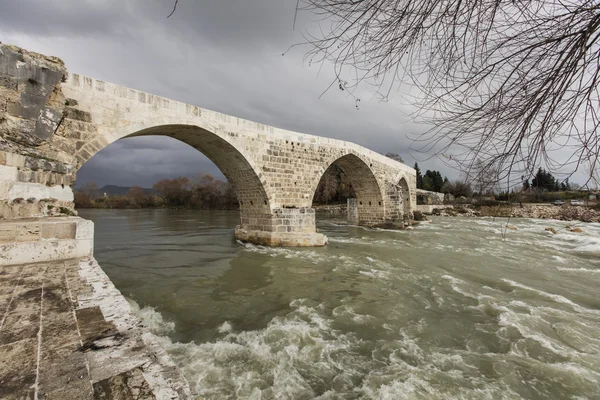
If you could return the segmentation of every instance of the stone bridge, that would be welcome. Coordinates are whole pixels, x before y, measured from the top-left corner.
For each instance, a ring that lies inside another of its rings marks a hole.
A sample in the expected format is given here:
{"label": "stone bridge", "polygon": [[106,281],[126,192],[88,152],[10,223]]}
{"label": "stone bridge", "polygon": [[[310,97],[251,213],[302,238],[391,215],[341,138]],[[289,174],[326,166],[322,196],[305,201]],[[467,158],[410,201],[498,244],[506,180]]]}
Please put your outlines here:
{"label": "stone bridge", "polygon": [[329,166],[336,165],[348,176],[357,198],[348,204],[355,205],[353,222],[365,226],[403,227],[416,205],[415,171],[407,166],[354,143],[285,130],[223,114],[84,76],[67,72],[61,60],[26,51],[17,47],[0,44],[0,220],[70,213],[73,208],[72,186],[78,169],[97,152],[120,138],[153,135],[164,135],[180,140],[200,151],[215,163],[235,189],[239,202],[241,221],[234,234],[240,240],[274,246],[305,246],[324,245],[327,239],[316,231],[313,196],[321,178]]}

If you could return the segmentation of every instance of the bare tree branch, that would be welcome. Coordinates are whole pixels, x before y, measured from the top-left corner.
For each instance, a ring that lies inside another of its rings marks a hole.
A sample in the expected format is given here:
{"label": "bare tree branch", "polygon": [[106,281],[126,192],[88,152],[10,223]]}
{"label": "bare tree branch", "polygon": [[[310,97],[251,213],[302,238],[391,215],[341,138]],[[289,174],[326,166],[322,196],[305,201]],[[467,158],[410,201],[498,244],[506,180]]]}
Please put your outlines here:
{"label": "bare tree branch", "polygon": [[[573,172],[583,165],[592,164],[591,170],[597,170],[600,147],[598,107],[600,103],[600,0],[303,0],[298,10],[311,12],[320,19],[319,32],[306,34],[306,43],[311,46],[306,56],[310,62],[331,62],[339,87],[352,94],[361,82],[373,85],[381,100],[387,100],[399,83],[418,90],[410,99],[418,108],[414,118],[433,127],[425,133],[413,136],[413,148],[425,152],[434,152],[445,161],[458,167],[468,175],[474,171],[498,171],[498,179],[504,179],[513,175],[531,177],[540,165],[557,172]],[[555,154],[564,148],[571,156],[565,161]]]}
{"label": "bare tree branch", "polygon": [[175,0],[173,9],[169,15],[166,17],[168,18],[170,17],[175,13],[178,3],[179,0]]}

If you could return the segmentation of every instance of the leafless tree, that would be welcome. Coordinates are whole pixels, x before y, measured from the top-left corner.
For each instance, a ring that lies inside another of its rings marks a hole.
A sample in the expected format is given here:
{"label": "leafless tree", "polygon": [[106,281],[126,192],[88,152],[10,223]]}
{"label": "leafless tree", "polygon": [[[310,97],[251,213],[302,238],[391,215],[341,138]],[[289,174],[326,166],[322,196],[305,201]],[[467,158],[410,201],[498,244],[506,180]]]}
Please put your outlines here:
{"label": "leafless tree", "polygon": [[385,156],[401,163],[404,163],[404,161],[400,155],[396,153],[391,152],[387,152],[385,155]]}
{"label": "leafless tree", "polygon": [[[307,56],[311,63],[332,62],[336,76],[335,85],[352,93],[363,82],[373,84],[384,101],[399,82],[417,89],[417,95],[412,99],[418,107],[417,118],[430,124],[431,130],[415,137],[415,148],[427,152],[433,151],[449,163],[458,163],[463,170],[471,170],[476,160],[500,167],[502,180],[515,172],[519,175],[532,176],[539,165],[545,164],[548,170],[575,171],[585,159],[597,167],[600,143],[597,131],[600,120],[598,113],[600,72],[600,0],[301,0],[297,10],[311,12],[319,16],[319,30],[305,34],[310,47]],[[561,161],[551,152],[560,148],[567,149],[571,157]]]}
{"label": "leafless tree", "polygon": [[584,186],[590,189],[597,190],[600,184],[600,165],[592,163],[592,162],[588,160],[584,163],[585,165],[585,171],[587,175],[588,180]]}
{"label": "leafless tree", "polygon": [[99,194],[99,190],[97,184],[94,182],[86,182],[79,190],[80,192],[84,194],[88,201],[91,201],[95,196],[96,198]]}
{"label": "leafless tree", "polygon": [[500,180],[501,171],[497,163],[487,163],[480,159],[475,160],[471,169],[470,168],[471,175],[467,177],[467,181],[472,182],[473,186],[480,196],[496,192],[499,189],[498,184]]}

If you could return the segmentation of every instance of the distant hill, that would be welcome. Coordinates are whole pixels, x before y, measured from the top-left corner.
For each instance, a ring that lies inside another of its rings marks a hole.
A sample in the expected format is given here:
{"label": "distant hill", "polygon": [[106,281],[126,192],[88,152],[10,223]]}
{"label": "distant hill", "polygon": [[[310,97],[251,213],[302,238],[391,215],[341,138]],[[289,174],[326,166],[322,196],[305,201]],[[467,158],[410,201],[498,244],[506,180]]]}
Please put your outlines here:
{"label": "distant hill", "polygon": [[[104,197],[105,194],[110,197],[115,196],[123,196],[127,195],[129,191],[132,187],[126,187],[114,185],[106,185],[98,189],[95,193],[93,197]],[[150,188],[142,188],[145,193],[149,195],[155,194],[154,189]],[[80,191],[77,188],[76,191]]]}

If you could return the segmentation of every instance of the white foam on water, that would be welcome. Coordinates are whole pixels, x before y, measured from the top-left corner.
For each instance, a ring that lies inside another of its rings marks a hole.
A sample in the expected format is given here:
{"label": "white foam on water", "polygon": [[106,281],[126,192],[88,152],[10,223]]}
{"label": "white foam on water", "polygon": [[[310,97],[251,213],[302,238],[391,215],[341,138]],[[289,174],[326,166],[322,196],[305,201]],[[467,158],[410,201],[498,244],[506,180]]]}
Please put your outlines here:
{"label": "white foam on water", "polygon": [[229,333],[233,331],[233,328],[230,322],[228,321],[226,321],[216,329],[220,333]]}
{"label": "white foam on water", "polygon": [[563,296],[539,290],[523,284],[504,278],[502,278],[502,282],[503,281],[514,287],[534,292],[540,296],[550,299],[558,303],[568,305],[578,312],[583,313],[600,314],[600,310],[595,310],[586,308],[579,305],[570,300]]}
{"label": "white foam on water", "polygon": [[[522,336],[537,342],[544,347],[559,355],[568,356],[576,355],[578,353],[563,345],[562,342],[548,337],[540,333],[537,324],[544,324],[547,322],[540,317],[517,313],[505,307],[501,307],[502,311],[498,319],[499,325],[504,327],[511,326],[517,329]],[[511,352],[512,352],[521,356],[526,355],[521,352],[516,350],[514,344],[513,344]]]}
{"label": "white foam on water", "polygon": [[590,273],[594,274],[596,273],[600,273],[600,269],[596,269],[580,268],[573,268],[561,267],[557,267],[557,270],[569,272],[577,272]]}
{"label": "white foam on water", "polygon": [[[520,398],[504,380],[489,380],[477,373],[477,368],[465,360],[473,353],[462,350],[448,352],[421,348],[417,337],[412,336],[406,331],[421,332],[414,325],[409,328],[401,328],[397,340],[384,344],[394,348],[387,358],[362,355],[357,351],[364,343],[352,331],[342,332],[333,328],[334,320],[352,321],[359,325],[374,322],[374,316],[359,314],[351,305],[342,305],[333,310],[333,317],[327,317],[325,304],[313,305],[307,300],[300,299],[290,302],[292,312],[286,316],[273,318],[264,329],[234,333],[230,322],[225,322],[216,329],[225,336],[213,342],[200,344],[188,343],[174,343],[165,336],[158,337],[161,343],[184,372],[197,394],[208,399],[232,398],[249,399],[291,399],[298,398],[335,399],[344,397],[374,399],[479,399]],[[519,327],[524,337],[531,337],[550,349],[556,348],[556,343],[537,336],[533,327],[529,332],[523,324],[532,316],[521,315],[522,319],[506,307],[499,307],[503,312],[500,323]],[[566,362],[553,364],[553,368],[563,370],[567,375],[582,376],[591,383],[599,375],[578,364]],[[154,310],[147,310],[142,317],[145,323],[148,318],[164,323]],[[314,391],[315,382],[327,382],[328,389],[319,396]],[[465,282],[449,275],[445,278],[459,286]],[[385,322],[382,328],[391,333],[398,329]],[[477,356],[495,359],[503,355],[491,353]],[[441,379],[451,386],[430,384]],[[513,305],[526,307],[525,303],[516,300]]]}
{"label": "white foam on water", "polygon": [[474,294],[469,292],[461,287],[462,286],[466,285],[466,282],[458,278],[454,277],[450,275],[443,275],[442,278],[447,279],[450,283],[451,288],[456,292],[462,295],[479,301],[486,295],[481,294]]}
{"label": "white foam on water", "polygon": [[141,308],[138,303],[131,299],[127,298],[128,303],[135,314],[142,319],[146,328],[152,333],[156,335],[167,335],[171,333],[175,330],[175,323],[173,322],[164,320],[163,316],[153,307],[147,307]]}
{"label": "white foam on water", "polygon": [[371,269],[367,271],[361,270],[363,271],[359,271],[359,275],[360,274],[374,278],[381,279],[385,279],[389,277],[389,272],[379,270],[375,269]]}
{"label": "white foam on water", "polygon": [[[272,264],[279,266],[291,265],[290,259],[300,259],[299,265],[316,262],[342,269],[355,279],[358,273],[378,280],[401,277],[417,301],[411,306],[421,320],[405,315],[408,308],[396,307],[384,318],[370,315],[366,305],[353,303],[349,296],[324,304],[315,305],[315,299],[290,301],[290,313],[272,318],[263,328],[246,332],[228,320],[213,328],[219,334],[214,341],[206,343],[174,343],[166,336],[173,333],[176,324],[166,321],[154,308],[137,309],[146,325],[159,337],[161,342],[184,372],[197,393],[204,398],[277,399],[313,398],[322,399],[355,398],[378,399],[481,399],[520,398],[519,386],[535,385],[545,378],[544,371],[563,371],[559,377],[575,381],[580,378],[590,387],[598,380],[596,356],[597,343],[581,346],[587,332],[595,332],[595,323],[584,326],[595,312],[557,294],[548,293],[508,279],[502,281],[520,290],[507,293],[507,287],[499,282],[501,274],[470,277],[469,264],[460,274],[462,280],[447,273],[440,282],[438,272],[413,254],[400,263],[415,272],[414,276],[398,266],[402,252],[386,252],[375,249],[367,255],[348,252],[283,249],[275,249],[245,244],[242,251],[254,252],[277,258]],[[427,247],[433,247],[440,238],[442,254],[456,253],[455,244],[464,248],[464,257],[474,256],[481,260],[481,252],[502,253],[495,247],[499,243],[506,249],[537,238],[560,251],[540,251],[551,267],[581,273],[596,271],[585,268],[562,268],[582,264],[568,264],[577,256],[561,250],[584,245],[585,239],[548,239],[535,232],[514,231],[506,241],[499,242],[500,235],[491,236],[488,229],[499,222],[487,220],[477,229],[473,241],[483,240],[482,236],[490,235],[489,242],[483,245],[476,243],[474,251],[464,239],[446,241],[448,236],[458,234],[457,230],[438,232],[440,225],[429,226]],[[464,317],[464,324],[474,323],[474,337],[487,346],[460,347],[467,338],[448,336],[453,334],[451,320]],[[341,238],[337,247],[344,249],[356,244],[391,246],[395,251],[403,239],[377,239],[371,230],[368,238]],[[532,358],[527,351],[540,349],[543,354],[566,361],[552,364]],[[512,369],[532,372],[532,383],[520,381],[519,375],[510,375]],[[358,285],[357,290],[372,289],[373,280],[362,278],[351,283]],[[498,351],[485,341],[488,336],[513,349]],[[437,327],[435,321],[447,316],[448,331],[431,332]],[[437,310],[424,310],[428,303],[421,300],[426,297],[436,302]],[[381,338],[370,338],[373,326],[382,327]],[[502,290],[479,284],[493,280]],[[494,377],[486,376],[482,370],[487,367],[494,370]],[[532,297],[542,297],[545,306],[537,306]],[[459,271],[445,266],[443,257],[439,262],[444,271]],[[555,377],[549,376],[548,385],[559,384]],[[528,260],[521,260],[522,268],[531,268]],[[416,242],[402,247],[424,248]],[[568,279],[573,276],[555,273],[556,277]],[[544,300],[549,299],[568,307],[560,307]],[[555,338],[551,329],[559,324],[559,328]],[[480,308],[486,314],[474,313],[472,308]],[[317,393],[320,381],[326,388]],[[583,325],[573,327],[573,318]],[[390,265],[385,262],[399,256]],[[519,291],[533,291],[537,296]],[[454,346],[447,339],[457,340]],[[398,286],[399,293],[405,286]],[[516,273],[506,269],[507,274]]]}
{"label": "white foam on water", "polygon": [[343,305],[335,308],[332,312],[333,316],[335,316],[337,320],[343,319],[347,320],[349,319],[356,323],[356,324],[363,325],[375,322],[377,319],[376,317],[369,315],[357,313],[351,306],[347,305]]}

